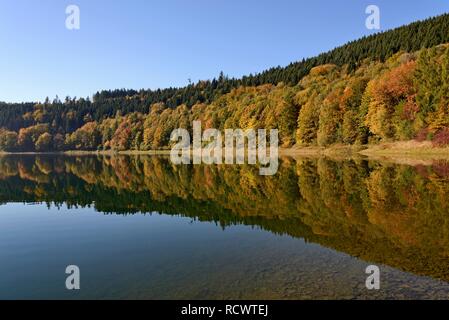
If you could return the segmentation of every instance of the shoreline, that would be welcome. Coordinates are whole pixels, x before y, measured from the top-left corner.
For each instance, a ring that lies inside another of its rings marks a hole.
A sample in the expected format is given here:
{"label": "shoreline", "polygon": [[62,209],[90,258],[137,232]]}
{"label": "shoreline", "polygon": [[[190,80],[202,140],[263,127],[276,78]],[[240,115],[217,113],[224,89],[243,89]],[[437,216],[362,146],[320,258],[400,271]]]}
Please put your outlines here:
{"label": "shoreline", "polygon": [[[326,148],[315,146],[295,146],[288,148],[279,147],[279,156],[298,157],[325,157],[346,158],[355,157],[380,158],[378,159],[387,158],[392,159],[397,158],[402,159],[406,158],[411,159],[434,160],[449,160],[449,147],[435,147],[429,142],[405,141],[395,142],[383,143],[375,145],[334,145]],[[34,152],[6,152],[0,151],[0,156],[9,155],[70,155],[74,156],[91,155],[113,156],[120,155],[170,155],[170,150],[155,150],[139,151],[135,150],[117,151],[108,150],[94,151],[70,150],[72,151]]]}

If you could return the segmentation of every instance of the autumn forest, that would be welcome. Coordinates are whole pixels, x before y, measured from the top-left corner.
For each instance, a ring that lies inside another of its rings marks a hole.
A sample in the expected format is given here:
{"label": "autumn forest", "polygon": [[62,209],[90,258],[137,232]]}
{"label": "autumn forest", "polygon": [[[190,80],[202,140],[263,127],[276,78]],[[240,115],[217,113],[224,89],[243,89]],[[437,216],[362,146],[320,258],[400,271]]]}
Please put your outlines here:
{"label": "autumn forest", "polygon": [[46,99],[43,103],[0,103],[0,151],[14,152],[21,151],[111,150],[118,151],[167,149],[171,146],[170,135],[175,128],[191,129],[193,120],[201,120],[204,129],[249,128],[278,129],[282,147],[303,146],[330,146],[335,144],[360,145],[409,140],[430,141],[436,146],[446,146],[449,141],[449,15],[443,15],[393,30],[363,38],[318,56],[239,79],[229,78],[222,73],[218,78],[191,84],[183,88],[171,88],[160,90],[119,90],[98,92],[91,98]]}

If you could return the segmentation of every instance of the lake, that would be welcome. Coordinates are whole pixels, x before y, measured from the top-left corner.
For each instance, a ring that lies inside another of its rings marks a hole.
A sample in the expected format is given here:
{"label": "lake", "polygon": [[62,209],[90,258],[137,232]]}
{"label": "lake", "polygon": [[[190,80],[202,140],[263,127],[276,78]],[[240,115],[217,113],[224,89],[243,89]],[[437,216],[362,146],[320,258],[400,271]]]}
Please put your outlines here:
{"label": "lake", "polygon": [[[0,158],[0,299],[286,299],[449,299],[449,163],[445,161],[404,161],[400,164],[369,159],[282,158],[276,176],[259,176],[257,167],[248,165],[174,165],[165,156],[75,156],[53,155],[5,155]],[[370,264],[380,267],[380,290],[368,290],[365,284],[368,275],[365,271]],[[80,271],[80,290],[66,290],[67,265],[77,265]]]}

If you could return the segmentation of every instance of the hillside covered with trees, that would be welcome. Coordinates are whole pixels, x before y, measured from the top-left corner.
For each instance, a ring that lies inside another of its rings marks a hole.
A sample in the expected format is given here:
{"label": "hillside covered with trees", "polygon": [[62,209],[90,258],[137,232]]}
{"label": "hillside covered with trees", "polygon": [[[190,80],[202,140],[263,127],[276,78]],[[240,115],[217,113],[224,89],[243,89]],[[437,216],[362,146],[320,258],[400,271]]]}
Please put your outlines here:
{"label": "hillside covered with trees", "polygon": [[411,139],[428,140],[439,146],[449,144],[449,45],[449,15],[443,15],[393,30],[363,38],[312,58],[238,79],[230,79],[222,74],[216,79],[196,83],[185,87],[156,90],[121,90],[97,92],[92,99],[74,98],[47,100],[42,103],[0,104],[0,151],[128,150],[150,150],[170,147],[169,137],[173,129],[182,128],[191,129],[193,120],[201,120],[204,128],[255,128],[278,129],[283,147],[316,145],[327,146],[338,143],[349,144],[362,144]]}

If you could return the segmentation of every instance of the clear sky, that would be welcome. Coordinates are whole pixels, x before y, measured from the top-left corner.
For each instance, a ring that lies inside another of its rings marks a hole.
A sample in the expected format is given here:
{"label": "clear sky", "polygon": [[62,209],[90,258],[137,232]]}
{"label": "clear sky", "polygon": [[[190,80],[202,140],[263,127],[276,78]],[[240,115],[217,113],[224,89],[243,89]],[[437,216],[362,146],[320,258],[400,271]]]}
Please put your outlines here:
{"label": "clear sky", "polygon": [[[221,70],[230,77],[258,72],[273,66],[282,65],[312,56],[373,32],[365,28],[365,8],[371,4],[379,5],[381,16],[381,29],[385,30],[449,11],[449,0],[271,0],[69,0],[0,0],[0,100],[9,102],[42,100],[46,97],[90,96],[98,90],[122,88],[160,88],[186,85],[189,80],[210,79],[217,76]],[[70,3],[80,7],[80,30],[67,30],[65,24],[66,16],[65,9]]]}

